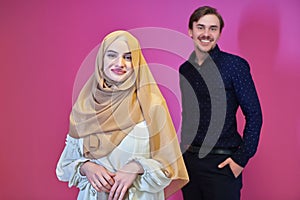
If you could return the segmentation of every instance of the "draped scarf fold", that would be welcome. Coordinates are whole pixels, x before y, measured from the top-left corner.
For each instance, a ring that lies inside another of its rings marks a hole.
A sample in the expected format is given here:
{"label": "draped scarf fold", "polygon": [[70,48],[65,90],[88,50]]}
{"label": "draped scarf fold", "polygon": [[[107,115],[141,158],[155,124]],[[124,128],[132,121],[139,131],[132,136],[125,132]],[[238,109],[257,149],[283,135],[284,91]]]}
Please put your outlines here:
{"label": "draped scarf fold", "polygon": [[[95,65],[95,71],[83,87],[72,109],[70,116],[70,124],[69,135],[75,138],[83,138],[84,150],[84,157],[95,159],[108,155],[138,123],[145,120],[150,134],[150,142],[151,158],[156,160],[162,163],[165,174],[173,180],[166,192],[167,196],[173,193],[188,182],[188,175],[182,157],[176,133],[166,102],[159,89],[143,56],[138,40],[128,32],[124,31],[116,31],[107,35],[102,42],[97,55]],[[130,50],[132,59],[133,72],[128,79],[121,83],[115,83],[107,78],[103,73],[103,62],[104,54],[109,45],[117,39],[124,40],[127,44]]]}

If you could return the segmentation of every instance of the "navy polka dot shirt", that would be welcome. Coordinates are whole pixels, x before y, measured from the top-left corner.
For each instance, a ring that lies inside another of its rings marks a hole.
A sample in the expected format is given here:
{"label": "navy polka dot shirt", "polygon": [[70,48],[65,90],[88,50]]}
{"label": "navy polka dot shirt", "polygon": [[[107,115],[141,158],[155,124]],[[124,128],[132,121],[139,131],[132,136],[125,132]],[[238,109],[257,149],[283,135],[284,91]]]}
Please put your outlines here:
{"label": "navy polka dot shirt", "polygon": [[[209,56],[200,67],[195,61],[195,52],[193,52],[188,61],[182,64],[179,69],[180,75],[180,84],[182,100],[182,112],[181,143],[184,145],[189,144],[200,147],[206,143],[212,142],[215,148],[223,148],[234,149],[235,153],[231,157],[236,163],[243,167],[247,164],[249,160],[255,153],[257,149],[262,123],[262,113],[260,104],[254,83],[250,71],[249,63],[244,59],[238,56],[221,51],[217,45],[214,49],[209,52]],[[240,107],[245,118],[245,126],[242,134],[238,134],[236,114],[239,107]],[[215,66],[217,72],[211,72],[213,68],[211,64]],[[213,107],[212,101],[217,102],[215,107]],[[206,137],[208,133],[213,137]],[[213,117],[216,112],[218,117]],[[219,75],[221,82],[217,80]],[[209,130],[215,130],[210,133]],[[217,126],[221,127],[218,130]]]}

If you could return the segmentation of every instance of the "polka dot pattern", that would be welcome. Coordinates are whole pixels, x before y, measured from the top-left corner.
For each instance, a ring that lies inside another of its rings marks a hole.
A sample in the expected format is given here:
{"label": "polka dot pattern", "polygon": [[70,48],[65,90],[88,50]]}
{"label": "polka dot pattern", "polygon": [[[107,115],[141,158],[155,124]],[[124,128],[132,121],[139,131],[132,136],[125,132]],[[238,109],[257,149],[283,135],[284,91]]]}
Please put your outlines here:
{"label": "polka dot pattern", "polygon": [[[217,148],[234,148],[238,150],[232,155],[232,159],[241,166],[245,167],[249,160],[255,153],[257,149],[262,123],[262,113],[260,104],[254,83],[250,71],[250,66],[246,60],[238,56],[221,51],[217,45],[209,54],[216,65],[222,78],[226,95],[226,111],[225,122],[219,138],[215,146]],[[209,125],[216,122],[211,121],[211,99],[207,85],[199,72],[203,66],[199,66],[195,61],[195,55],[193,52],[190,59],[181,65],[179,69],[180,75],[180,83],[182,99],[182,117],[181,136],[183,144],[191,135],[196,135],[190,144],[197,146],[201,146],[205,137]],[[193,89],[197,97],[200,114],[199,119],[188,116],[195,110],[190,102],[190,94],[186,93],[187,84],[191,86]],[[241,108],[246,121],[242,136],[238,132],[236,114],[239,107]],[[196,134],[189,129],[190,125],[198,123],[198,129]]]}

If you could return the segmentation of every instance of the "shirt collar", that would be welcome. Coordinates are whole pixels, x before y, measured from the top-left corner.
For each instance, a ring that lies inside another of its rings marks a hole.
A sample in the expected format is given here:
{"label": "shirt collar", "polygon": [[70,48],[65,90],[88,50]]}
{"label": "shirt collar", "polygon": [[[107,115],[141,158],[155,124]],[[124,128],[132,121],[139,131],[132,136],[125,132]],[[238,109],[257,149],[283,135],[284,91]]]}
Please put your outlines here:
{"label": "shirt collar", "polygon": [[[217,58],[220,52],[220,49],[218,45],[216,45],[210,52],[209,50],[209,54],[210,56],[213,60]],[[196,58],[195,60],[196,56],[195,51],[193,51],[189,58],[189,62],[193,63],[191,64],[195,64],[199,65],[195,62]]]}
{"label": "shirt collar", "polygon": [[220,49],[218,45],[216,45],[210,52],[209,50],[209,54],[214,61],[218,56],[220,53]]}

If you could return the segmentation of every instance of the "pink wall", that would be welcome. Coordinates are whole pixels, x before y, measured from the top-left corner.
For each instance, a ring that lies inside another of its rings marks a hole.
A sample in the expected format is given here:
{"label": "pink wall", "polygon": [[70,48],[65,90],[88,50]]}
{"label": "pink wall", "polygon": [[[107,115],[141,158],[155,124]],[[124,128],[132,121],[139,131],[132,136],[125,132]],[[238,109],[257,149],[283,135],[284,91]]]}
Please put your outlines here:
{"label": "pink wall", "polygon": [[[250,63],[253,76],[257,86],[263,109],[264,121],[258,152],[248,165],[244,172],[244,186],[242,192],[242,200],[262,200],[266,199],[279,200],[285,199],[294,200],[300,199],[299,185],[300,171],[300,130],[299,101],[300,69],[299,52],[296,46],[300,44],[299,9],[300,3],[296,0],[268,0],[263,3],[259,0],[233,1],[170,1],[131,1],[127,0],[102,2],[93,0],[87,2],[81,1],[15,1],[0,1],[0,41],[1,111],[1,138],[0,153],[1,167],[0,199],[76,199],[77,192],[75,188],[69,189],[66,183],[59,182],[55,175],[56,164],[64,145],[64,141],[68,128],[68,117],[71,109],[74,83],[82,62],[107,33],[119,29],[129,30],[146,27],[164,28],[178,35],[182,34],[180,41],[185,41],[188,18],[193,10],[199,6],[207,4],[217,7],[225,19],[225,28],[219,43],[222,49],[245,57]],[[145,50],[146,59],[151,63],[155,63],[165,69],[169,69],[169,73],[174,74],[183,60],[185,53],[192,49],[192,44],[183,43],[188,47],[178,54],[174,49],[164,49],[160,46]],[[177,95],[178,89],[177,81],[172,84],[172,91],[168,91],[169,81],[162,89],[167,98],[174,121],[177,128],[180,120]],[[143,41],[159,37],[139,35],[139,39]],[[170,45],[178,42],[171,33]],[[182,199],[179,192],[170,199]],[[156,78],[161,78],[161,74],[154,72]]]}

